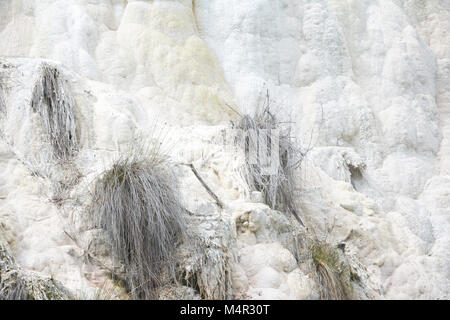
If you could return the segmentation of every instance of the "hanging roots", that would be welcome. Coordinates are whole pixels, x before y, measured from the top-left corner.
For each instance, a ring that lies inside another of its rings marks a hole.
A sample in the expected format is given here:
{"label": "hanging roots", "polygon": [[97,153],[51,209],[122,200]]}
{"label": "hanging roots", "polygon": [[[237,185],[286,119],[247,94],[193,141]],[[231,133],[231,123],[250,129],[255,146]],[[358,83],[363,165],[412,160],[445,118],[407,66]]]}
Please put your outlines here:
{"label": "hanging roots", "polygon": [[174,175],[166,169],[168,163],[155,159],[143,159],[139,157],[131,156],[122,158],[114,163],[111,169],[103,173],[101,177],[96,181],[93,198],[93,211],[99,226],[106,230],[111,242],[111,247],[114,258],[123,264],[126,274],[127,288],[134,299],[158,299],[158,290],[164,279],[175,279],[174,251],[186,228],[182,207],[178,198],[177,181]]}
{"label": "hanging roots", "polygon": [[[244,115],[236,128],[244,131],[244,144],[246,156],[246,162],[244,168],[244,175],[250,189],[261,192],[265,203],[273,209],[286,211],[292,213],[303,226],[303,224],[298,214],[294,200],[294,192],[296,187],[294,175],[294,171],[299,167],[303,158],[303,154],[293,143],[289,130],[282,130],[280,122],[270,112],[267,106],[263,112],[252,117],[248,115]],[[267,158],[270,159],[270,163],[265,163],[265,159],[261,159],[261,152],[267,152]],[[272,166],[271,172],[265,172],[264,166]],[[272,148],[279,148],[273,152]]]}
{"label": "hanging roots", "polygon": [[351,277],[350,268],[340,256],[337,250],[327,243],[317,242],[312,247],[312,258],[315,265],[320,287],[320,298],[326,300],[345,300],[349,299],[352,292]]}
{"label": "hanging roots", "polygon": [[[235,228],[229,219],[216,215],[207,215],[190,213],[187,218],[189,222],[190,234],[194,235],[188,243],[183,243],[177,252],[178,256],[178,273],[180,278],[180,282],[186,286],[192,288],[199,294],[202,299],[211,300],[220,300],[233,299],[232,276],[231,278],[232,267],[237,260],[237,256],[234,248],[236,247],[235,240],[232,235]],[[213,234],[210,230],[214,230]]]}
{"label": "hanging roots", "polygon": [[75,103],[65,82],[57,68],[43,63],[41,76],[34,88],[31,105],[33,111],[39,113],[43,121],[44,127],[54,151],[54,154],[57,159],[70,159],[78,149],[78,144],[76,134],[76,128],[74,112],[75,107]]}
{"label": "hanging roots", "polygon": [[0,84],[0,113],[4,112],[6,110],[5,91],[3,87],[1,81]]}

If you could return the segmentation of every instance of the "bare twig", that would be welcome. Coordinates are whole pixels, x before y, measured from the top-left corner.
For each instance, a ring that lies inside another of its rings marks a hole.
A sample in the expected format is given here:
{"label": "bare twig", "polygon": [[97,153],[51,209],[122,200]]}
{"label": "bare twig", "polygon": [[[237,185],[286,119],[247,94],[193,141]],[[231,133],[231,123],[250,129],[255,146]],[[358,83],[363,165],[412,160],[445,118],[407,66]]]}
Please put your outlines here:
{"label": "bare twig", "polygon": [[185,163],[181,164],[184,165],[189,166],[194,174],[200,182],[204,187],[205,189],[215,201],[218,206],[219,206],[222,210],[224,206],[222,202],[218,197],[209,187],[202,178],[192,163],[188,164],[183,164]]}

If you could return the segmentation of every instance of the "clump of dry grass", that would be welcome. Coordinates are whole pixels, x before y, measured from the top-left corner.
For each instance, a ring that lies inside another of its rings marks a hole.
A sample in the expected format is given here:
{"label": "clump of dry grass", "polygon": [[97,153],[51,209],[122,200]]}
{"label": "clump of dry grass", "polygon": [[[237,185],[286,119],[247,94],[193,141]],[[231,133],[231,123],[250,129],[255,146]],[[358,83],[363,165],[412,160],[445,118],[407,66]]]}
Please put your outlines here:
{"label": "clump of dry grass", "polygon": [[[243,170],[243,174],[251,190],[261,192],[265,203],[273,209],[285,211],[292,213],[303,226],[303,224],[298,214],[294,199],[296,184],[294,173],[303,160],[304,154],[296,144],[291,136],[289,127],[285,127],[270,111],[270,107],[269,96],[267,95],[266,104],[262,112],[257,113],[253,116],[247,115],[242,116],[240,121],[235,127],[243,131],[245,139],[240,142],[243,142],[246,154],[246,160]],[[269,164],[272,168],[270,172],[266,172],[265,168]],[[267,163],[268,158],[273,163]]]}
{"label": "clump of dry grass", "polygon": [[0,300],[28,300],[28,295],[25,290],[25,287],[21,279],[17,279],[17,281],[13,283],[14,284],[9,287],[5,287],[0,290]]}
{"label": "clump of dry grass", "polygon": [[332,247],[331,245],[324,242],[315,242],[312,246],[312,258],[315,265],[320,287],[320,295],[321,299],[330,300],[345,300],[349,299],[352,291],[351,278],[351,273],[349,267],[341,258],[336,248]]}
{"label": "clump of dry grass", "polygon": [[185,222],[177,188],[178,183],[176,178],[170,170],[167,161],[154,153],[142,153],[126,155],[115,161],[111,168],[102,174],[95,182],[92,207],[98,226],[106,230],[111,242],[111,247],[114,258],[123,265],[126,273],[126,282],[127,288],[134,299],[156,299],[158,295],[158,289],[164,279],[174,277],[175,264],[174,253],[177,243],[184,235],[186,229]]}
{"label": "clump of dry grass", "polygon": [[0,63],[0,117],[4,114],[6,114],[7,102],[7,98],[8,88],[5,73],[2,69],[6,66]]}
{"label": "clump of dry grass", "polygon": [[70,159],[78,149],[78,144],[76,132],[76,125],[74,112],[75,108],[75,102],[58,68],[45,63],[41,67],[41,75],[34,88],[31,105],[33,111],[39,113],[43,121],[43,125],[54,151],[54,154],[57,159]]}
{"label": "clump of dry grass", "polygon": [[92,292],[84,291],[79,292],[75,297],[75,300],[129,300],[129,297],[124,290],[122,286],[114,281],[109,279],[104,281],[101,285]]}
{"label": "clump of dry grass", "polygon": [[66,300],[72,298],[72,294],[57,281],[52,278],[44,277],[32,271],[24,271],[17,265],[7,242],[2,236],[3,229],[0,224],[0,300]]}

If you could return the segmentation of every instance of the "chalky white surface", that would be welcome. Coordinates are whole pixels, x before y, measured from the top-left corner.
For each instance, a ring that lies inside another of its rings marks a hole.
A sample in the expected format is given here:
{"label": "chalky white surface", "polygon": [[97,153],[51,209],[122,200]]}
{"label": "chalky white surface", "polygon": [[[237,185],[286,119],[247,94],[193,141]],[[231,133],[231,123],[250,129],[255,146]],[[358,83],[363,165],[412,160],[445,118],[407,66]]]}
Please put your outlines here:
{"label": "chalky white surface", "polygon": [[[294,122],[293,129],[304,145],[314,147],[304,164],[300,177],[302,184],[298,199],[305,222],[319,237],[335,243],[345,241],[348,249],[367,267],[371,280],[385,298],[450,298],[450,0],[186,0],[172,1],[76,0],[0,0],[0,57],[23,58],[13,60],[19,71],[8,82],[6,134],[12,148],[2,144],[0,160],[0,221],[6,225],[9,238],[21,267],[51,274],[76,290],[94,285],[81,271],[83,264],[68,253],[74,245],[63,232],[64,216],[46,197],[45,183],[31,176],[19,159],[29,159],[38,149],[27,113],[20,112],[30,98],[34,71],[41,57],[62,65],[77,100],[82,130],[82,151],[77,162],[86,178],[101,170],[108,161],[94,156],[101,150],[121,150],[136,132],[150,132],[155,120],[166,121],[176,145],[170,150],[175,160],[194,163],[213,189],[232,209],[229,218],[238,216],[246,205],[257,211],[261,204],[250,204],[252,198],[232,172],[239,158],[212,141],[235,114],[227,105],[243,112],[252,112],[262,103],[267,89],[271,95],[273,111],[284,120]],[[292,260],[276,240],[253,239],[237,236],[242,245],[235,273],[235,290],[248,298],[317,298],[307,276],[286,263],[276,264],[279,259]],[[210,199],[192,175],[186,173],[180,176],[187,187],[185,201],[199,211],[210,211]],[[363,164],[362,176],[351,180],[348,166]],[[263,223],[258,228],[274,229]]]}

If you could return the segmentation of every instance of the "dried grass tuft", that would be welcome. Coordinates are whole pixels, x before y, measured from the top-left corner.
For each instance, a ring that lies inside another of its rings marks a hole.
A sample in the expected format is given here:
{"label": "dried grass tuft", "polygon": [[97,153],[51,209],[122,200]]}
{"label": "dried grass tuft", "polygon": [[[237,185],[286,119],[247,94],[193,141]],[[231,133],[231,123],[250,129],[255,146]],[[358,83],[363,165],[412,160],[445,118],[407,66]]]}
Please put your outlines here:
{"label": "dried grass tuft", "polygon": [[316,274],[317,274],[320,286],[320,298],[326,300],[346,300],[350,299],[350,294],[352,290],[350,274],[351,275],[349,267],[341,258],[337,250],[327,243],[321,242],[315,242],[312,247],[312,258],[316,268]]}
{"label": "dried grass tuft", "polygon": [[113,163],[112,168],[103,173],[95,183],[93,197],[93,212],[98,225],[106,231],[111,242],[111,247],[114,258],[123,265],[126,272],[126,283],[129,291],[134,299],[156,299],[158,295],[158,289],[165,278],[174,279],[175,275],[175,265],[174,252],[178,242],[184,235],[186,224],[183,214],[184,210],[181,205],[177,188],[178,184],[177,179],[170,170],[167,161],[153,152],[141,152],[125,155]]}
{"label": "dried grass tuft", "polygon": [[52,66],[44,62],[41,71],[41,75],[34,88],[31,105],[33,111],[39,113],[43,121],[43,125],[54,151],[54,156],[58,159],[70,159],[78,149],[78,143],[76,133],[76,125],[74,112],[75,108],[75,102],[58,68]]}

